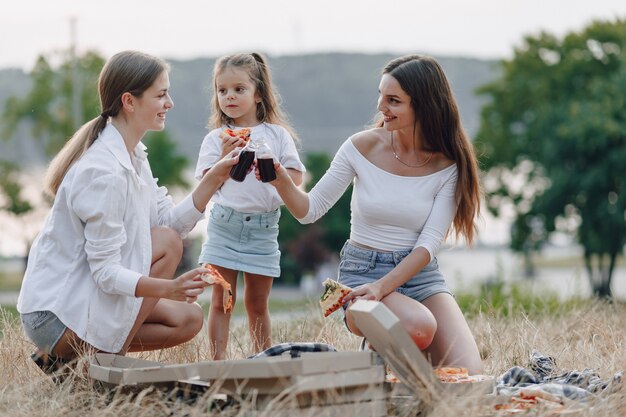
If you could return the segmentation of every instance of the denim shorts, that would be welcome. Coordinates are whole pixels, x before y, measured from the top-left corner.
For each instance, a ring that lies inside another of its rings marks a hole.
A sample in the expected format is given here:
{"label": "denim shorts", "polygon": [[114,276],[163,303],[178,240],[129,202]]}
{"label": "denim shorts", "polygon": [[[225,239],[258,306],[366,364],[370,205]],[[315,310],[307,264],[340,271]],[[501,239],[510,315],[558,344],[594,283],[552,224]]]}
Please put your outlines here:
{"label": "denim shorts", "polygon": [[280,277],[280,254],[278,240],[280,209],[265,213],[244,213],[215,203],[211,209],[207,229],[207,241],[203,244],[198,263],[208,263],[230,269],[240,271],[272,277]]}
{"label": "denim shorts", "polygon": [[41,351],[50,354],[64,333],[67,328],[53,312],[49,311],[36,311],[31,313],[21,314],[21,321],[25,332],[28,337]]}
{"label": "denim shorts", "polygon": [[[367,249],[356,246],[348,241],[341,250],[338,281],[347,286],[353,288],[376,281],[384,276],[399,264],[412,250],[405,250],[389,252],[384,252]],[[444,278],[438,267],[437,259],[433,258],[424,268],[394,291],[421,302],[438,293],[447,293],[453,295],[447,286]]]}

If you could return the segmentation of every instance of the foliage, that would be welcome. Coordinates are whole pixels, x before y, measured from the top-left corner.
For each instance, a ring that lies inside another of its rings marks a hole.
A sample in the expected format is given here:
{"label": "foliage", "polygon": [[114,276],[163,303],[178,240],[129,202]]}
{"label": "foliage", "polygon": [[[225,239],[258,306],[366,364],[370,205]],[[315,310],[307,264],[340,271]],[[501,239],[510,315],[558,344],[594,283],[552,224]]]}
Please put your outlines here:
{"label": "foliage", "polygon": [[[297,283],[304,271],[312,272],[334,252],[339,252],[349,235],[350,225],[350,201],[351,193],[349,188],[329,211],[313,225],[301,225],[283,205],[279,226],[280,230],[280,245],[283,255],[281,259],[281,280],[285,283]],[[304,163],[307,168],[307,173],[310,177],[305,187],[306,192],[310,191],[325,173],[330,165],[331,157],[324,153],[311,153],[306,155]]]}
{"label": "foliage", "polygon": [[2,161],[0,161],[0,195],[4,195],[4,200],[0,205],[0,210],[4,210],[16,216],[21,216],[32,211],[33,207],[30,202],[22,198],[22,187],[18,179],[16,178],[19,171],[16,164]]}
{"label": "foliage", "polygon": [[[99,114],[99,105],[98,96],[95,92],[99,73],[104,63],[104,59],[95,52],[91,51],[77,57],[77,72],[67,52],[60,53],[62,62],[57,69],[50,64],[51,56],[40,55],[33,69],[30,73],[33,83],[30,91],[24,98],[13,96],[7,99],[2,117],[3,126],[1,134],[6,139],[13,136],[19,124],[24,121],[30,121],[33,137],[41,141],[45,148],[47,155],[52,156],[61,148],[66,141],[83,122],[94,117]],[[77,76],[80,94],[80,114],[76,115],[72,114],[73,77]]]}
{"label": "foliage", "polygon": [[502,76],[494,82],[483,87],[479,92],[490,97],[492,101],[482,109],[481,127],[475,143],[487,174],[484,181],[489,209],[497,215],[512,209],[516,216],[513,228],[513,250],[538,249],[551,231],[575,233],[585,252],[585,259],[594,293],[600,296],[611,296],[610,284],[616,257],[621,253],[626,242],[626,183],[623,177],[626,167],[626,116],[623,110],[626,104],[626,21],[616,20],[611,22],[594,22],[579,33],[569,33],[562,40],[546,33],[526,37],[522,46],[516,49],[513,59],[502,62]]}
{"label": "foliage", "polygon": [[532,315],[554,315],[565,310],[574,310],[584,304],[583,300],[574,298],[563,301],[559,298],[558,294],[544,291],[541,295],[534,295],[530,289],[522,283],[506,283],[501,280],[494,282],[487,282],[480,285],[478,294],[470,293],[457,293],[455,297],[465,315],[471,317],[475,317],[483,313],[504,317],[513,317],[519,314]]}
{"label": "foliage", "polygon": [[147,148],[148,158],[153,175],[158,181],[159,185],[168,186],[179,186],[185,188],[190,186],[183,176],[183,172],[188,163],[188,158],[177,153],[177,143],[171,140],[167,131],[160,131],[148,132],[143,141]]}

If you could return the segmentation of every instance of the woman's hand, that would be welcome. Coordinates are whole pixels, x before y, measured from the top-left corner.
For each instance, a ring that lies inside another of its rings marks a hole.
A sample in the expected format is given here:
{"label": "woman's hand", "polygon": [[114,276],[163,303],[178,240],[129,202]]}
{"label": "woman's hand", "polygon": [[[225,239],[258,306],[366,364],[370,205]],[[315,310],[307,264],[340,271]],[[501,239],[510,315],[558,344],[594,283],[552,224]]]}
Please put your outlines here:
{"label": "woman's hand", "polygon": [[239,152],[236,150],[228,154],[207,171],[204,174],[198,185],[192,193],[192,196],[194,205],[198,211],[203,212],[214,193],[218,190],[229,177],[230,170],[238,161]]}
{"label": "woman's hand", "polygon": [[210,272],[204,268],[196,268],[185,273],[176,278],[171,281],[171,288],[167,298],[178,301],[185,301],[188,303],[192,303],[196,301],[199,295],[203,293],[204,290],[209,284],[201,279],[201,274]]}
{"label": "woman's hand", "polygon": [[[276,173],[276,179],[268,183],[276,187],[279,187],[287,182],[293,183],[287,169],[282,166],[280,162],[274,159],[274,166]],[[257,180],[261,180],[259,171],[257,166],[255,173]]]}
{"label": "woman's hand", "polygon": [[377,282],[362,285],[356,288],[346,297],[347,301],[359,299],[379,301],[387,294],[383,293],[382,287],[377,280]]}

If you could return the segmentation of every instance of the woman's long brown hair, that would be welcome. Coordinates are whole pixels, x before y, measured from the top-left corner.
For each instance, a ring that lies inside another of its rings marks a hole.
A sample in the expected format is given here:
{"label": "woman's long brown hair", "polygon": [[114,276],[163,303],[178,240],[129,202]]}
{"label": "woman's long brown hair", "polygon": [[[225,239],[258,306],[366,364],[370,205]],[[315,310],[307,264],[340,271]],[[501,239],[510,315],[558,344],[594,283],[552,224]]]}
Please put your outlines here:
{"label": "woman's long brown hair", "polygon": [[[482,193],[478,172],[478,165],[473,146],[462,126],[458,107],[445,73],[437,61],[430,57],[415,55],[410,55],[391,60],[383,70],[383,74],[389,74],[397,80],[402,88],[411,98],[411,105],[415,114],[416,128],[420,129],[423,139],[423,146],[425,150],[440,152],[457,165],[458,175],[456,190],[457,209],[453,222],[457,237],[462,234],[471,245],[477,232],[475,220],[480,214],[480,204]],[[384,123],[380,120],[375,126],[382,127]]]}

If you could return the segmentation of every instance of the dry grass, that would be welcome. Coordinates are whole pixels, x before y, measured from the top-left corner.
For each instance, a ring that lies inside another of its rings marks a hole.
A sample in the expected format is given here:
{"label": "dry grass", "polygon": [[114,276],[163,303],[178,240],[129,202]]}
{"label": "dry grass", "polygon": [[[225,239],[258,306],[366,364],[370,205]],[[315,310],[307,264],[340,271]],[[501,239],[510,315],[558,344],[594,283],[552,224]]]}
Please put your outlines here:
{"label": "dry grass", "polygon": [[[573,310],[565,309],[548,315],[538,313],[503,315],[496,313],[478,313],[469,320],[484,358],[485,374],[498,375],[515,365],[525,366],[533,348],[555,357],[560,369],[577,369],[592,368],[598,371],[602,378],[609,378],[616,372],[626,368],[626,309],[623,305],[589,302]],[[21,416],[190,416],[210,415],[243,416],[252,408],[253,399],[245,399],[237,406],[228,407],[221,411],[211,405],[213,396],[211,391],[193,404],[165,398],[163,391],[147,389],[135,395],[97,390],[91,382],[82,375],[75,375],[62,385],[54,385],[48,377],[44,376],[28,357],[33,348],[23,335],[18,320],[12,315],[0,311],[0,329],[4,330],[0,343],[0,415]],[[324,321],[317,310],[309,305],[310,313],[286,322],[274,322],[274,343],[306,341],[314,341],[332,344],[339,350],[356,350],[359,340],[346,332],[338,316]],[[483,397],[473,397],[432,403],[430,416],[475,416],[498,415]],[[142,358],[167,362],[193,362],[207,359],[208,345],[206,333],[202,332],[192,342],[180,347],[137,355]],[[587,416],[626,416],[626,394],[621,391],[598,403],[577,405],[580,410],[574,415]],[[246,323],[232,327],[229,358],[244,358],[251,354]],[[410,399],[401,406],[391,409],[395,415],[416,416],[418,405]],[[532,410],[529,415],[542,416],[553,415],[548,411]],[[266,410],[262,415],[271,416],[275,410]]]}

